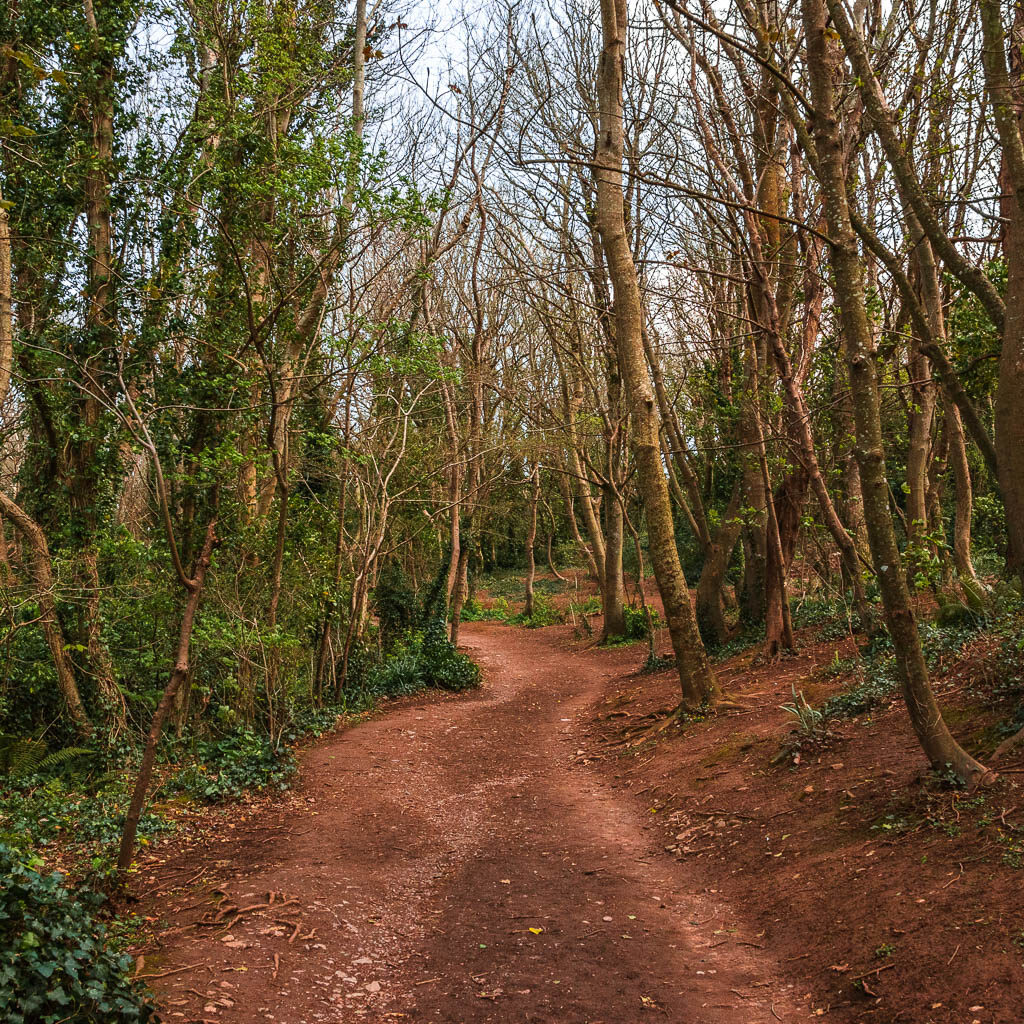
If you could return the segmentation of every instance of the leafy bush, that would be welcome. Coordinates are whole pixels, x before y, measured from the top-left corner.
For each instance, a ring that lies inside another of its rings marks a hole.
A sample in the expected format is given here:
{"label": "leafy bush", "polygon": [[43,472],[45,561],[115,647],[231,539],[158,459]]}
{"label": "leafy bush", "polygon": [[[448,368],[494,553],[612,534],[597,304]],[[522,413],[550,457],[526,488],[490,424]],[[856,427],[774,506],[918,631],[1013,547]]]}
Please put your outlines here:
{"label": "leafy bush", "polygon": [[466,601],[461,614],[461,621],[465,622],[482,621],[495,621],[511,623],[514,618],[511,607],[507,599],[498,596],[492,603],[491,607],[485,608],[478,599],[473,598]]}
{"label": "leafy bush", "polygon": [[522,625],[528,628],[538,628],[555,624],[562,621],[562,615],[547,596],[541,592],[537,592],[534,596],[532,615],[528,617],[523,612],[512,620],[515,624]]}
{"label": "leafy bush", "polygon": [[480,679],[480,669],[472,659],[458,651],[449,641],[444,622],[440,620],[435,620],[426,627],[421,644],[421,657],[426,685],[454,692],[466,690],[478,686]]}
{"label": "leafy bush", "polygon": [[112,952],[107,946],[105,929],[93,915],[102,898],[81,888],[72,896],[58,873],[42,874],[36,869],[41,862],[27,862],[6,846],[0,845],[0,1016],[9,1024],[128,1024],[157,1020],[154,1009],[147,1003],[139,986],[128,980],[131,958]]}
{"label": "leafy bush", "polygon": [[591,595],[580,601],[573,601],[569,603],[568,610],[577,616],[584,617],[600,613],[601,609],[601,603],[600,598],[596,595]]}
{"label": "leafy bush", "polygon": [[165,787],[169,792],[182,792],[195,799],[211,803],[239,797],[247,790],[258,790],[273,786],[281,790],[288,789],[289,780],[296,768],[294,756],[287,747],[273,744],[270,740],[247,729],[238,729],[221,738],[199,744],[196,753],[197,761],[172,777]]}
{"label": "leafy bush", "polygon": [[[642,607],[625,606],[624,610],[625,618],[625,639],[638,640],[648,639],[649,633],[647,614]],[[661,625],[661,619],[657,610],[652,608],[650,611],[652,624],[655,630]]]}
{"label": "leafy bush", "polygon": [[391,650],[381,662],[364,669],[359,688],[375,697],[393,698],[413,694],[425,688],[437,688],[455,692],[478,686],[480,675],[479,667],[468,657],[458,651],[449,641],[444,621],[436,618],[422,630],[408,632]]}
{"label": "leafy bush", "polygon": [[[0,790],[0,842],[23,850],[33,846],[46,846],[58,839],[71,839],[78,844],[95,843],[102,851],[108,851],[121,832],[129,799],[128,777],[123,775],[102,777],[90,792],[84,792],[75,783],[56,778],[41,780],[34,776]],[[139,823],[139,835],[144,839],[157,833],[172,831],[175,825],[153,813],[145,813]]]}

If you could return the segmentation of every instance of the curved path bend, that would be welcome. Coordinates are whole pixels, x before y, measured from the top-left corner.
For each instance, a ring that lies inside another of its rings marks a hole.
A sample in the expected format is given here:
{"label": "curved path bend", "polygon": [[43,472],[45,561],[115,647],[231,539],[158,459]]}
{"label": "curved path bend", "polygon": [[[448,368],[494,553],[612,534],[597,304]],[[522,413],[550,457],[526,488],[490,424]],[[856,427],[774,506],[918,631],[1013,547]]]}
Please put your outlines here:
{"label": "curved path bend", "polygon": [[[293,797],[186,855],[174,868],[206,870],[201,883],[172,906],[149,906],[167,922],[160,955],[150,965],[168,1022],[387,1022],[617,1024],[663,1019],[678,1024],[770,1024],[803,1016],[769,951],[722,941],[720,931],[740,910],[721,906],[713,893],[698,893],[684,866],[662,852],[663,835],[606,769],[582,763],[586,724],[613,674],[599,652],[578,653],[547,634],[485,624],[464,626],[463,642],[484,670],[485,686],[469,695],[419,698],[316,744],[303,758],[300,784]],[[228,928],[198,925],[224,897],[247,910]]]}

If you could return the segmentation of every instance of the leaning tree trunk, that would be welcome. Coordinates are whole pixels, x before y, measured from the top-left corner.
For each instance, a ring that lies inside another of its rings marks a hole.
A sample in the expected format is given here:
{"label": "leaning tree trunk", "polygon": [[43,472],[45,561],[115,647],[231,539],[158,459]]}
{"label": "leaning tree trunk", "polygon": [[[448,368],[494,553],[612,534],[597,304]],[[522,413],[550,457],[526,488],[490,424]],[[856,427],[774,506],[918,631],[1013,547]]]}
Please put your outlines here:
{"label": "leaning tree trunk", "polygon": [[91,738],[94,734],[93,726],[84,708],[76,683],[63,632],[58,618],[54,594],[55,588],[48,545],[43,530],[20,506],[0,491],[0,510],[22,536],[28,546],[36,600],[39,607],[39,621],[52,656],[58,684],[76,731],[84,738]]}
{"label": "leaning tree trunk", "polygon": [[174,666],[151,722],[138,774],[129,805],[121,838],[117,867],[122,876],[129,869],[134,853],[137,829],[150,784],[158,747],[165,722],[174,704],[177,693],[188,676],[190,668],[190,646],[195,620],[212,554],[215,538],[216,520],[211,520],[206,532],[205,539],[193,574],[187,583],[188,595],[181,621]]}
{"label": "leaning tree trunk", "polygon": [[830,238],[836,298],[842,317],[842,333],[854,409],[856,452],[862,484],[866,526],[889,632],[893,641],[903,694],[914,730],[931,765],[938,770],[948,766],[972,786],[987,770],[960,747],[947,728],[933,693],[902,566],[891,514],[881,424],[879,389],[870,329],[866,311],[863,269],[857,241],[851,222],[842,149],[842,135],[836,112],[835,86],[841,68],[828,34],[824,0],[801,0],[814,114],[812,124],[827,227]]}
{"label": "leaning tree trunk", "polygon": [[627,0],[601,0],[603,46],[598,66],[599,134],[596,147],[596,219],[606,257],[614,294],[615,340],[628,398],[639,489],[647,521],[650,554],[675,654],[684,705],[695,707],[715,700],[720,690],[699,635],[677,549],[669,489],[662,464],[657,411],[642,342],[643,312],[639,284],[627,233],[622,180],[623,142],[623,80],[627,27]]}
{"label": "leaning tree trunk", "polygon": [[602,573],[599,569],[593,550],[584,540],[580,532],[575,511],[575,502],[572,495],[568,478],[564,471],[559,470],[555,473],[563,499],[566,517],[573,539],[577,547],[583,554],[587,562],[588,574],[600,588]]}

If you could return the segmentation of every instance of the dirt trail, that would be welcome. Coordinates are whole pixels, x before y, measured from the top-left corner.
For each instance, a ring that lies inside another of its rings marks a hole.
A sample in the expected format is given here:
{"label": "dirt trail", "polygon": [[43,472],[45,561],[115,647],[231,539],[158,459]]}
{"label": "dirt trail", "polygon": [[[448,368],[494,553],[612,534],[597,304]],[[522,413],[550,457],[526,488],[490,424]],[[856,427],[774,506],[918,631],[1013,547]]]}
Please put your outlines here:
{"label": "dirt trail", "polygon": [[[663,854],[662,835],[606,773],[577,761],[584,726],[612,671],[598,654],[578,654],[545,635],[480,623],[464,629],[463,642],[484,669],[485,686],[466,696],[419,699],[324,741],[304,756],[301,785],[290,803],[263,813],[233,834],[168,866],[177,872],[209,868],[201,883],[173,906],[147,908],[167,921],[161,956],[146,972],[166,974],[156,981],[168,1021],[277,1021],[289,1024],[350,1021],[537,1022],[608,1024],[664,1019],[683,1024],[762,1024],[799,1018],[779,965],[714,892],[695,893],[684,866]],[[228,929],[195,925],[225,892],[237,907],[264,903],[273,891],[274,904],[247,911]]]}

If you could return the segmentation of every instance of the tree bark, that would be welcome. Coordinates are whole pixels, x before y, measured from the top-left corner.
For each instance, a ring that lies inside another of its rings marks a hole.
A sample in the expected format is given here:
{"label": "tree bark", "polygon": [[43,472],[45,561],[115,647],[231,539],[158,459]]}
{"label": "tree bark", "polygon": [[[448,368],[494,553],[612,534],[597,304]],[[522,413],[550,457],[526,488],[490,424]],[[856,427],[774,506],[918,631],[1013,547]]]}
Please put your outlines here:
{"label": "tree bark", "polygon": [[742,491],[741,481],[738,477],[721,523],[712,536],[696,591],[696,619],[705,645],[718,646],[727,642],[729,634],[723,601],[723,582],[730,558],[742,528],[742,520],[738,515]]}
{"label": "tree bark", "polygon": [[603,621],[602,640],[624,635],[625,631],[625,614],[624,610],[625,594],[623,571],[623,514],[618,492],[612,483],[606,483],[603,488],[605,559],[603,576],[602,603]]}
{"label": "tree bark", "polygon": [[973,491],[964,433],[959,411],[955,404],[947,399],[944,406],[949,447],[949,461],[953,472],[955,491],[955,514],[953,528],[953,562],[969,605],[978,610],[984,607],[984,590],[974,568],[971,551],[971,532],[973,508]]}
{"label": "tree bark", "polygon": [[836,298],[841,311],[843,340],[853,399],[856,436],[856,450],[863,490],[866,524],[889,631],[893,641],[903,695],[914,730],[930,764],[940,771],[948,766],[969,784],[974,786],[987,770],[961,748],[949,731],[933,694],[903,571],[890,510],[881,424],[879,390],[872,340],[866,309],[862,264],[848,206],[846,173],[843,159],[841,131],[836,113],[835,88],[842,71],[827,33],[824,0],[801,0],[814,114],[811,121],[818,160],[824,210],[830,239]]}
{"label": "tree bark", "polygon": [[203,588],[215,541],[216,520],[211,520],[207,528],[203,545],[193,574],[187,584],[187,598],[181,620],[174,664],[170,677],[152,718],[139,770],[129,805],[121,838],[117,864],[117,869],[123,877],[130,867],[134,853],[137,829],[146,798],[164,725],[180,688],[188,676],[190,668],[190,645],[197,611],[203,592]]}
{"label": "tree bark", "polygon": [[684,704],[694,708],[715,701],[720,690],[701,641],[676,546],[669,491],[661,459],[657,408],[648,373],[642,339],[643,313],[639,284],[627,233],[622,184],[623,140],[623,81],[627,28],[627,0],[601,0],[602,46],[598,69],[599,133],[596,146],[597,222],[613,286],[616,348],[628,395],[639,487],[647,522],[650,554],[675,654]]}
{"label": "tree bark", "polygon": [[536,463],[532,466],[530,478],[531,490],[529,509],[528,526],[525,544],[527,571],[525,584],[526,590],[526,600],[524,610],[524,615],[527,620],[532,619],[534,612],[534,587],[536,570],[535,561],[535,546],[537,530],[537,511],[540,494],[540,478],[539,467]]}
{"label": "tree bark", "polygon": [[19,532],[28,546],[36,601],[39,606],[39,621],[51,653],[57,677],[57,682],[75,729],[82,738],[93,738],[94,729],[81,700],[60,622],[57,613],[50,555],[44,531],[16,502],[0,491],[0,510]]}

